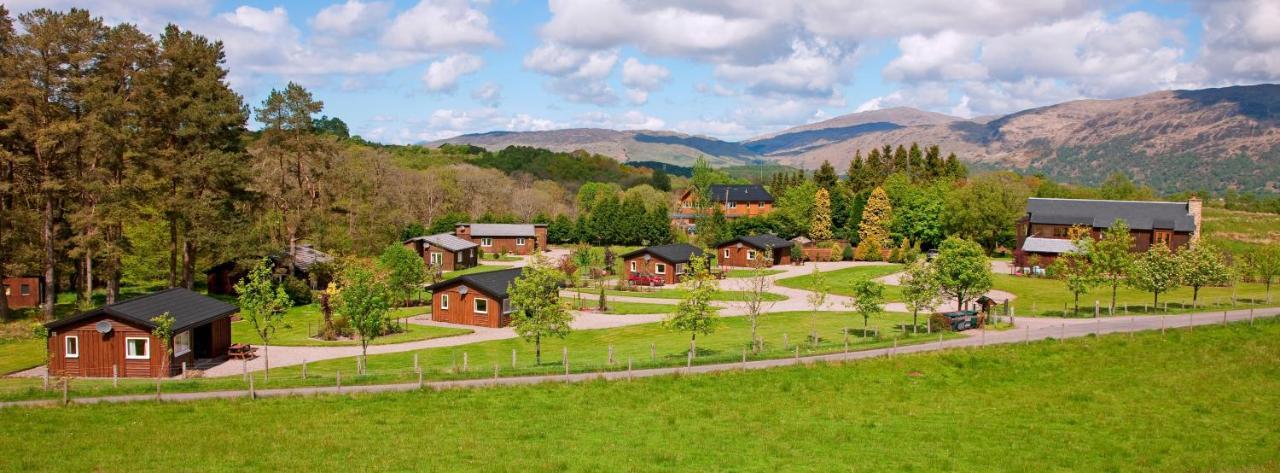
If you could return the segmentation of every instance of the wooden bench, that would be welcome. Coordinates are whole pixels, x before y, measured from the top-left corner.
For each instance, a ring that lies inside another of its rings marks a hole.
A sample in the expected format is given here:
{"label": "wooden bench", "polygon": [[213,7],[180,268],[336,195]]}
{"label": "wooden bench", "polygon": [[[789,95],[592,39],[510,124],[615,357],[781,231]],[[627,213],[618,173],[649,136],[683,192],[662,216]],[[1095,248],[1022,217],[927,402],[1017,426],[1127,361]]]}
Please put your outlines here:
{"label": "wooden bench", "polygon": [[237,344],[231,344],[228,350],[228,358],[246,359],[254,357],[254,349],[251,345],[235,343]]}

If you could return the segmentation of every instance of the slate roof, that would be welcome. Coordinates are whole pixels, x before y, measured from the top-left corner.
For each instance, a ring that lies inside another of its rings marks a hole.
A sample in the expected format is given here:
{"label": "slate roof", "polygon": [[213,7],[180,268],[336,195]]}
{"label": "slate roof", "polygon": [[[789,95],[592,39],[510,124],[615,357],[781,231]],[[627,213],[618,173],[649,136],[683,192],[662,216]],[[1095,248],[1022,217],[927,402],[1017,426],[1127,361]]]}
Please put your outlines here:
{"label": "slate roof", "polygon": [[479,245],[448,233],[442,233],[440,234],[416,237],[405,241],[406,243],[412,241],[422,241],[432,246],[454,252],[476,247]]}
{"label": "slate roof", "polygon": [[491,224],[474,223],[470,224],[462,224],[470,227],[470,235],[477,237],[536,237],[536,233],[535,228],[541,224]]}
{"label": "slate roof", "polygon": [[717,202],[773,202],[774,198],[762,185],[712,185],[709,189],[709,195],[712,201]]}
{"label": "slate roof", "polygon": [[1195,232],[1195,222],[1186,202],[1158,202],[1036,198],[1029,198],[1027,205],[1027,212],[1031,223],[1045,224],[1080,225],[1096,228],[1108,228],[1117,220],[1124,219],[1132,230],[1171,229],[1178,232]]}
{"label": "slate roof", "polygon": [[1072,240],[1035,237],[1027,237],[1023,244],[1022,250],[1027,252],[1060,254],[1074,251],[1076,248]]}
{"label": "slate roof", "polygon": [[[297,245],[294,257],[294,267],[306,273],[312,265],[318,263],[327,263],[332,261],[333,257],[323,252],[316,249],[311,244],[305,244],[301,245]],[[285,248],[282,253],[283,257],[288,255],[288,248]]]}
{"label": "slate roof", "polygon": [[795,245],[795,241],[786,240],[770,234],[753,235],[741,237],[726,241],[716,245],[719,248],[724,246],[741,242],[742,243],[760,250],[789,248]]}
{"label": "slate roof", "polygon": [[48,323],[46,328],[53,330],[104,314],[129,321],[148,328],[156,327],[151,319],[167,312],[174,318],[173,333],[178,333],[186,330],[235,313],[239,310],[235,305],[182,288],[172,288],[160,292],[133,298],[80,313],[71,317]]}
{"label": "slate roof", "polygon": [[626,259],[643,254],[647,253],[671,263],[676,264],[689,262],[692,256],[697,255],[702,255],[703,252],[701,248],[685,243],[672,244],[646,247],[621,255],[621,258]]}
{"label": "slate roof", "polygon": [[427,290],[434,290],[460,283],[485,293],[497,299],[505,299],[508,294],[508,286],[522,274],[522,267],[502,270],[469,274],[449,279],[427,287]]}

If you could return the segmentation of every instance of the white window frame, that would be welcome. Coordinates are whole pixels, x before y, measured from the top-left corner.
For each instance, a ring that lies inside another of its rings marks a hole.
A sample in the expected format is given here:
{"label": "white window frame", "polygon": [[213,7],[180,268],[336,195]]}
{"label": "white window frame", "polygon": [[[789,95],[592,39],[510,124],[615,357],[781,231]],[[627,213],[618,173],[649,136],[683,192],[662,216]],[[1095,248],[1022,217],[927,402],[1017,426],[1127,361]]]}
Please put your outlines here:
{"label": "white window frame", "polygon": [[484,247],[491,247],[493,242],[492,243],[492,238],[481,238],[481,246]]}
{"label": "white window frame", "polygon": [[664,275],[666,274],[666,264],[664,263],[656,263],[655,266],[655,274]]}
{"label": "white window frame", "polygon": [[[489,309],[488,299],[480,297],[473,298],[473,313],[480,313],[487,314],[489,313],[488,309]],[[479,306],[482,301],[484,304],[484,310],[480,310]]]}
{"label": "white window frame", "polygon": [[630,271],[634,273],[634,272],[638,272],[637,268],[637,263],[635,260],[631,260],[633,261],[630,261]]}
{"label": "white window frame", "polygon": [[746,255],[746,259],[749,261],[754,261],[756,258],[756,251],[754,250],[748,249]]}
{"label": "white window frame", "polygon": [[510,314],[513,310],[509,298],[502,299],[502,314]]}
{"label": "white window frame", "polygon": [[[65,358],[79,358],[79,349],[78,336],[70,335],[64,337],[64,354]],[[70,349],[73,344],[75,348],[74,352]],[[67,343],[69,342],[75,342],[73,343]]]}
{"label": "white window frame", "polygon": [[463,262],[463,255],[464,251],[459,251],[455,253],[455,262],[459,263]]}
{"label": "white window frame", "polygon": [[757,208],[764,208],[764,206],[765,202],[761,201],[759,202],[757,202]]}
{"label": "white window frame", "polygon": [[526,242],[526,238],[521,237],[517,237],[519,238],[516,238],[516,246],[525,246]]}
{"label": "white window frame", "polygon": [[726,207],[729,209],[735,209],[737,204],[737,202],[731,201],[729,202],[727,202]]}
{"label": "white window frame", "polygon": [[443,259],[443,252],[433,252],[435,251],[429,253],[429,260],[431,265],[439,266],[442,265]]}
{"label": "white window frame", "polygon": [[[190,330],[174,335],[173,338],[174,356],[181,356],[191,352],[192,350],[192,335]],[[180,344],[179,342],[181,338],[185,339],[185,344]]]}
{"label": "white window frame", "polygon": [[441,294],[441,299],[440,306],[441,310],[449,310],[449,294]]}
{"label": "white window frame", "polygon": [[731,257],[731,251],[728,247],[723,250],[723,258],[728,259]]}
{"label": "white window frame", "polygon": [[[151,358],[150,353],[150,337],[125,337],[125,343],[126,347],[125,352],[126,359],[133,360],[148,360]],[[143,348],[143,354],[139,355],[130,355],[130,350],[131,340],[140,340],[144,341]]]}

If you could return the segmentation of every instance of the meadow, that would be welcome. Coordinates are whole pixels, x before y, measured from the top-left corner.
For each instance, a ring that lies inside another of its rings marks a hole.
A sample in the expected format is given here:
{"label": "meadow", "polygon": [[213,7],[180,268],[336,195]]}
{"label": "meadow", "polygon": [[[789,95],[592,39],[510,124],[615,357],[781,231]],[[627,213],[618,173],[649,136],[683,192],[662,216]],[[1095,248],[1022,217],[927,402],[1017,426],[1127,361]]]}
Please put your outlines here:
{"label": "meadow", "polygon": [[[1049,278],[1015,276],[1003,274],[993,274],[993,288],[1015,294],[1014,304],[1015,315],[1067,317],[1093,317],[1095,300],[1100,304],[1100,315],[1182,314],[1187,312],[1220,310],[1238,307],[1256,307],[1273,305],[1269,303],[1264,284],[1238,282],[1234,287],[1202,287],[1197,301],[1193,306],[1193,290],[1188,287],[1182,287],[1160,296],[1160,308],[1153,307],[1152,293],[1133,289],[1121,284],[1117,292],[1117,308],[1114,314],[1108,313],[1111,294],[1111,286],[1098,286],[1081,295],[1079,313],[1075,312],[1074,298],[1063,281]],[[942,307],[949,308],[954,306],[954,301]]]}
{"label": "meadow", "polygon": [[1280,366],[1280,323],[1270,319],[1257,324],[1084,338],[880,358],[849,363],[624,381],[366,395],[83,406],[0,410],[0,471],[161,470],[240,471],[272,470],[559,471],[1272,471],[1280,469]]}
{"label": "meadow", "polygon": [[[312,337],[323,324],[323,317],[317,304],[310,304],[289,309],[279,323],[271,339],[271,344],[282,346],[350,346],[359,345],[359,339],[352,339],[328,341]],[[404,328],[403,332],[376,338],[371,341],[371,345],[393,344],[473,333],[470,329],[419,325],[410,323],[404,323],[401,319],[430,313],[430,306],[393,308],[387,313],[388,318],[395,320]],[[251,323],[245,319],[231,323],[233,342],[261,345],[261,339],[254,331]]]}
{"label": "meadow", "polygon": [[[847,296],[853,296],[851,288],[853,283],[860,279],[875,279],[902,271],[902,264],[884,264],[882,265],[871,265],[857,266],[831,271],[821,271],[823,279],[832,294]],[[812,274],[806,274],[776,281],[778,285],[795,289],[812,290],[814,283],[814,278]],[[901,299],[901,292],[897,286],[886,286],[884,296],[886,301],[897,301]]]}

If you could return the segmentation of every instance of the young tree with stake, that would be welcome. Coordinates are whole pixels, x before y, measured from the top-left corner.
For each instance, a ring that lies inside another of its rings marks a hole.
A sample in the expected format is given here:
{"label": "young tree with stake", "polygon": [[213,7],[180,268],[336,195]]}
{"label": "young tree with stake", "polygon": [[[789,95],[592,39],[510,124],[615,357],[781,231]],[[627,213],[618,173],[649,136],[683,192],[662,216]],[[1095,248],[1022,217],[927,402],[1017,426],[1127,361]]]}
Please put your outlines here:
{"label": "young tree with stake", "polygon": [[899,280],[903,302],[912,313],[913,317],[913,327],[918,324],[918,312],[922,310],[931,311],[940,303],[941,296],[936,273],[932,265],[920,258],[909,263],[903,275]]}
{"label": "young tree with stake", "polygon": [[1211,244],[1202,241],[1189,248],[1176,253],[1182,270],[1182,283],[1193,288],[1193,307],[1198,301],[1198,293],[1201,288],[1207,286],[1219,286],[1228,284],[1231,279],[1230,270],[1227,265],[1220,250]]}
{"label": "young tree with stake", "polygon": [[345,316],[360,337],[361,351],[361,372],[367,359],[367,346],[374,339],[381,335],[386,323],[386,316],[390,308],[390,292],[383,277],[373,269],[359,264],[349,264],[340,274],[340,281],[336,307],[339,314]]}
{"label": "young tree with stake", "polygon": [[1280,274],[1280,246],[1272,245],[1267,245],[1255,249],[1246,254],[1246,263],[1248,268],[1253,274],[1259,280],[1265,285],[1266,291],[1266,301],[1270,302],[1270,291],[1273,280]]}
{"label": "young tree with stake", "polygon": [[1118,219],[1103,234],[1101,239],[1091,244],[1088,249],[1089,259],[1100,281],[1111,287],[1110,313],[1115,313],[1118,287],[1122,285],[1132,266],[1134,257],[1130,250],[1134,245],[1134,239],[1131,234],[1128,224],[1122,219]]}
{"label": "young tree with stake", "polygon": [[766,249],[762,256],[750,262],[751,273],[745,280],[745,286],[743,292],[743,304],[746,314],[751,326],[751,345],[753,353],[758,353],[762,348],[757,332],[759,319],[775,304],[765,300],[765,295],[771,285],[769,279],[769,266],[773,259],[772,249]]}
{"label": "young tree with stake", "polygon": [[1090,260],[1089,256],[1091,252],[1090,248],[1092,241],[1086,236],[1074,241],[1075,249],[1059,255],[1049,269],[1050,276],[1063,281],[1068,289],[1074,296],[1074,314],[1078,315],[1079,309],[1080,296],[1088,291],[1100,282],[1097,270]]}
{"label": "young tree with stake", "polygon": [[711,305],[711,300],[719,291],[710,267],[710,257],[705,255],[692,255],[689,265],[692,272],[687,274],[680,286],[686,294],[677,305],[675,311],[663,323],[669,330],[691,333],[690,354],[696,354],[696,337],[698,333],[709,334],[715,330],[716,309]]}
{"label": "young tree with stake", "polygon": [[806,298],[811,307],[810,320],[811,318],[811,342],[815,347],[818,345],[817,324],[817,317],[818,313],[826,303],[829,296],[830,288],[823,275],[818,269],[818,265],[815,262],[811,276],[811,284],[809,293]]}
{"label": "young tree with stake", "polygon": [[1182,266],[1175,255],[1171,252],[1167,245],[1157,244],[1151,246],[1148,251],[1139,256],[1134,262],[1129,275],[1126,281],[1129,286],[1135,289],[1153,293],[1153,307],[1158,307],[1160,294],[1171,291],[1180,286]]}
{"label": "young tree with stake", "polygon": [[865,320],[862,334],[865,338],[868,331],[870,317],[883,314],[884,292],[884,285],[868,278],[860,278],[853,283],[852,290],[854,298],[850,305]]}
{"label": "young tree with stake", "polygon": [[523,269],[520,276],[514,280],[508,290],[510,302],[514,310],[511,315],[511,326],[517,335],[535,344],[535,363],[541,365],[541,340],[545,337],[565,338],[570,332],[571,314],[561,301],[559,296],[560,282],[563,276],[545,263],[540,255],[536,255],[531,264]]}
{"label": "young tree with stake", "polygon": [[264,258],[240,281],[234,286],[238,296],[239,313],[242,319],[248,322],[263,343],[264,367],[264,382],[269,376],[269,343],[285,313],[293,304],[282,284],[278,285],[272,281],[272,264],[268,258]]}

